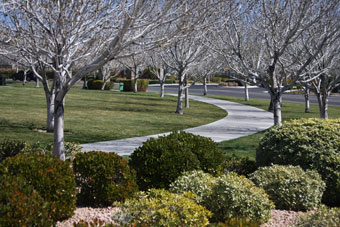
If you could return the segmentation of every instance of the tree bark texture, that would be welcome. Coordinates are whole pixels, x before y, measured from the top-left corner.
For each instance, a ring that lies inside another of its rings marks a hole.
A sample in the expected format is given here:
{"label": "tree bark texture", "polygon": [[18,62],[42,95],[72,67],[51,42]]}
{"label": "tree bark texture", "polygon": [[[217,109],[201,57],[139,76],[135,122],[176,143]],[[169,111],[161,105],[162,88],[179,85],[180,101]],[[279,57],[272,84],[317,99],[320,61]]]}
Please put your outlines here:
{"label": "tree bark texture", "polygon": [[54,130],[54,138],[53,155],[64,161],[66,157],[65,153],[64,138],[64,102],[65,98],[64,97],[61,101],[55,100],[54,124],[55,125]]}
{"label": "tree bark texture", "polygon": [[178,97],[177,106],[176,113],[179,114],[183,114],[182,102],[183,100],[182,101],[183,89],[183,83],[181,79],[179,82]]}
{"label": "tree bark texture", "polygon": [[160,80],[160,97],[163,98],[164,96],[164,92],[165,88],[164,81],[162,80]]}
{"label": "tree bark texture", "polygon": [[207,85],[207,77],[204,77],[203,83],[204,87],[203,95],[206,96],[208,92]]}
{"label": "tree bark texture", "polygon": [[189,88],[187,88],[189,87],[185,88],[185,108],[189,108]]}
{"label": "tree bark texture", "polygon": [[245,101],[249,101],[249,96],[248,85],[246,82],[244,87],[245,89]]}
{"label": "tree bark texture", "polygon": [[319,105],[320,118],[327,119],[328,119],[328,95],[327,93],[323,94],[322,93],[318,93],[317,96],[318,101]]}
{"label": "tree bark texture", "polygon": [[310,113],[310,105],[309,94],[310,92],[308,88],[305,90],[305,113]]}

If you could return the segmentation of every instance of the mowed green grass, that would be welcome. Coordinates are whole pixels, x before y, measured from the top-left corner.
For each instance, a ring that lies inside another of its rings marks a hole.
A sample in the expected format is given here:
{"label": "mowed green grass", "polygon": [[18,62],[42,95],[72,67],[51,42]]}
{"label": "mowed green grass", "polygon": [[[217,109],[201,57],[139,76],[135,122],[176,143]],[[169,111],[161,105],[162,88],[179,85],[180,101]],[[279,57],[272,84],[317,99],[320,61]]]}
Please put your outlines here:
{"label": "mowed green grass", "polygon": [[[227,141],[220,142],[219,146],[223,151],[227,155],[235,154],[242,157],[247,157],[255,161],[256,150],[258,146],[259,142],[264,135],[265,131],[255,134]],[[311,104],[310,109],[311,113],[305,113],[305,105],[300,103],[284,102],[282,106],[282,116],[283,122],[289,120],[293,119],[306,118],[319,118],[319,112],[318,105]],[[257,99],[251,99],[247,102],[242,98],[230,97],[212,96],[208,96],[213,98],[217,98],[253,106],[267,111],[269,104],[269,100]],[[329,118],[336,118],[340,117],[340,107],[333,106],[329,106]]]}
{"label": "mowed green grass", "polygon": [[[114,91],[105,91],[83,90],[80,86],[71,89],[66,97],[65,110],[65,141],[83,143],[111,140],[148,135],[193,127],[209,123],[225,117],[227,113],[223,110],[215,106],[191,100],[190,109],[184,109],[184,115],[175,114],[176,106],[176,97],[168,96],[162,99],[156,94],[152,93],[129,93]],[[9,82],[7,87],[0,86],[0,139],[16,139],[34,142],[39,141],[44,144],[53,142],[53,133],[38,132],[38,128],[42,130],[46,128],[46,102],[44,92],[42,87],[38,88],[34,87],[34,82],[31,82],[24,86],[19,82],[13,83]]]}

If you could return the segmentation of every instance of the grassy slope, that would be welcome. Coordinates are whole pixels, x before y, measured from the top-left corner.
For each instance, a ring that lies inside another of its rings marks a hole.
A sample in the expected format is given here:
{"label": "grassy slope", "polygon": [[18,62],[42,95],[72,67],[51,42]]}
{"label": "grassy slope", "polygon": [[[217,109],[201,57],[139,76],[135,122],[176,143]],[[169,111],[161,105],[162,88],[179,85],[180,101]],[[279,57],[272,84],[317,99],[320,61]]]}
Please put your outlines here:
{"label": "grassy slope", "polygon": [[[265,132],[259,132],[259,133],[252,135],[232,140],[219,143],[220,148],[227,154],[235,154],[240,156],[247,157],[254,160],[255,159],[256,149],[260,140],[263,136]],[[287,102],[284,102],[282,108],[282,117],[284,122],[291,119],[306,118],[315,118],[319,117],[318,105],[311,104],[310,111],[311,109],[311,113],[305,113],[305,108],[304,104]],[[247,102],[242,98],[229,97],[213,96],[208,96],[210,97],[217,98],[225,100],[232,101],[240,103],[257,107],[261,109],[267,110],[269,105],[269,101],[260,99],[251,99]],[[335,118],[339,117],[340,111],[340,107],[329,106],[329,118]]]}
{"label": "grassy slope", "polygon": [[[159,98],[157,94],[147,93],[122,93],[115,91],[101,91],[85,90],[75,87],[67,95],[65,109],[65,140],[69,142],[77,142],[81,143],[110,140],[154,134],[193,127],[212,122],[225,116],[227,112],[217,107],[192,100],[190,109],[184,111],[183,115],[175,114],[176,102],[176,97],[167,97],[163,99]],[[53,135],[34,131],[37,129],[45,129],[46,119],[46,103],[43,88],[34,88],[34,82],[29,83],[24,87],[18,82],[16,83],[9,83],[10,86],[4,87],[0,87],[0,139],[9,138],[30,141],[39,141],[43,143],[51,143],[53,140]]]}

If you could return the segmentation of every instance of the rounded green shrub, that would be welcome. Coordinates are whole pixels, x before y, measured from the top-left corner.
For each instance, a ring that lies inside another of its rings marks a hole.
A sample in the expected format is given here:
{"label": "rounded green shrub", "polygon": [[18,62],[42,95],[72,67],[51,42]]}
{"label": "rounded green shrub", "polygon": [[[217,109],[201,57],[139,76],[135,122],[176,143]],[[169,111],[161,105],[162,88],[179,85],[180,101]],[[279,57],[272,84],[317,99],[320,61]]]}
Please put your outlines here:
{"label": "rounded green shrub", "polygon": [[102,207],[111,205],[115,201],[122,201],[137,191],[137,187],[135,179],[135,175],[133,171],[131,171],[126,161],[118,155],[114,153],[108,153],[96,151],[89,152],[76,154],[75,158],[73,161],[73,167],[75,174],[76,183],[80,190],[78,194],[78,204],[96,207]]}
{"label": "rounded green shrub", "polygon": [[209,218],[211,214],[207,209],[202,206],[197,204],[191,199],[195,195],[188,193],[184,196],[172,193],[169,192],[163,189],[152,189],[146,192],[139,192],[134,199],[127,200],[122,204],[115,204],[122,209],[116,213],[114,219],[118,225],[123,226],[205,226],[209,224]]}
{"label": "rounded green shrub", "polygon": [[243,176],[240,176],[233,172],[231,172],[219,177],[216,182],[211,188],[211,192],[203,202],[204,206],[214,214],[212,220],[215,222],[227,222],[233,219],[240,219],[249,218],[251,222],[255,222],[264,223],[268,221],[270,217],[271,211],[274,207],[273,202],[269,200],[269,198],[265,191],[261,188],[256,187],[254,183]]}
{"label": "rounded green shrub", "polygon": [[103,84],[103,80],[89,80],[88,79],[87,84],[88,89],[93,90],[101,90]]}
{"label": "rounded green shrub", "polygon": [[195,201],[198,203],[202,203],[202,202],[207,195],[211,192],[211,188],[214,183],[215,183],[216,179],[215,177],[208,173],[206,173],[200,170],[193,170],[195,171],[188,172],[184,172],[183,175],[178,178],[172,183],[170,185],[169,191],[175,193],[179,194],[183,194],[187,192],[191,192],[195,194],[196,194]]}
{"label": "rounded green shrub", "polygon": [[0,142],[0,163],[8,157],[12,157],[23,151],[28,145],[27,143],[23,141],[13,140],[4,140]]}
{"label": "rounded green shrub", "polygon": [[333,206],[340,206],[340,123],[340,119],[333,120],[315,119],[300,119],[287,122],[282,126],[276,126],[268,130],[260,142],[256,154],[256,161],[259,166],[268,166],[272,164],[287,165],[298,165],[305,170],[308,169],[315,169],[326,183],[326,190],[323,196],[322,201],[328,205]]}
{"label": "rounded green shrub", "polygon": [[40,227],[48,226],[52,226],[54,223],[49,215],[48,210],[48,203],[44,201],[37,191],[35,191],[33,187],[27,183],[25,179],[19,176],[0,175],[0,226],[42,226]]}
{"label": "rounded green shrub", "polygon": [[320,208],[317,211],[303,216],[298,219],[294,226],[299,227],[340,227],[340,208],[331,208],[331,209],[324,206]]}
{"label": "rounded green shrub", "polygon": [[37,153],[38,154],[19,154],[13,157],[8,158],[3,161],[0,166],[0,175],[8,175],[15,176],[20,175],[25,179],[27,183],[31,185],[49,205],[48,210],[53,220],[57,221],[71,217],[74,213],[76,201],[76,187],[73,172],[68,163],[62,161],[54,156],[41,154]]}
{"label": "rounded green shrub", "polygon": [[168,188],[169,184],[178,178],[185,171],[189,171],[202,169],[203,171],[208,172],[215,173],[223,161],[224,155],[218,148],[216,143],[209,138],[199,136],[184,132],[174,132],[169,135],[159,137],[156,139],[152,138],[143,143],[143,145],[135,150],[130,157],[129,165],[136,170],[137,178],[137,182],[141,190],[146,190],[150,188]]}
{"label": "rounded green shrub", "polygon": [[263,188],[268,194],[270,199],[274,202],[277,209],[300,211],[310,210],[319,206],[321,202],[322,195],[325,189],[325,184],[322,180],[320,175],[315,170],[307,170],[306,172],[298,166],[286,166],[275,165],[268,167],[261,167],[249,177],[258,187]]}
{"label": "rounded green shrub", "polygon": [[246,157],[247,158],[240,157],[233,154],[233,155],[224,157],[226,158],[222,165],[222,170],[223,168],[224,173],[230,172],[234,172],[240,175],[244,175],[247,176],[252,173],[256,171],[258,167],[257,168],[256,162]]}

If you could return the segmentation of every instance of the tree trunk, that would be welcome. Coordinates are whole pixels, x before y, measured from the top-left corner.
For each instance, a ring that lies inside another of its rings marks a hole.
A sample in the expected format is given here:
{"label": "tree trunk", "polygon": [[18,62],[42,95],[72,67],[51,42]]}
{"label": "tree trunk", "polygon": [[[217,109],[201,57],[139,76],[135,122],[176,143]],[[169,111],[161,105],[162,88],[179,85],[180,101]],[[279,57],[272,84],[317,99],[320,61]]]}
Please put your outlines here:
{"label": "tree trunk", "polygon": [[310,113],[310,107],[309,92],[310,92],[308,87],[307,89],[306,87],[305,94],[305,113]]}
{"label": "tree trunk", "polygon": [[35,87],[39,87],[39,80],[40,79],[36,78],[36,83]]}
{"label": "tree trunk", "polygon": [[137,81],[137,77],[135,77],[134,82],[134,92],[135,94],[138,90],[138,86],[137,88],[138,82]]}
{"label": "tree trunk", "polygon": [[64,161],[66,157],[65,156],[64,136],[64,106],[65,96],[61,101],[55,100],[55,106],[54,119],[55,123],[54,132],[54,138],[53,155]]}
{"label": "tree trunk", "polygon": [[47,124],[46,128],[47,132],[53,132],[54,130],[54,113],[55,107],[54,103],[55,101],[55,97],[54,93],[50,94],[46,94],[47,108]]}
{"label": "tree trunk", "polygon": [[181,79],[179,82],[178,97],[177,106],[176,113],[179,114],[183,114],[182,101],[183,87],[183,83]]}
{"label": "tree trunk", "polygon": [[164,96],[164,92],[165,88],[164,81],[162,80],[160,80],[160,97],[163,98]]}
{"label": "tree trunk", "polygon": [[274,112],[274,107],[273,103],[272,98],[271,98],[268,109],[269,112]]}
{"label": "tree trunk", "polygon": [[163,98],[164,96],[164,92],[165,88],[164,85],[165,77],[164,72],[164,68],[161,66],[159,69],[159,73],[160,89],[160,97]]}
{"label": "tree trunk", "polygon": [[208,91],[207,86],[207,77],[204,77],[203,83],[204,87],[203,95],[206,96]]}
{"label": "tree trunk", "polygon": [[274,113],[274,125],[282,125],[282,121],[281,108],[281,96],[279,92],[275,93],[271,99],[272,99],[272,102],[274,110],[273,115]]}
{"label": "tree trunk", "polygon": [[189,88],[187,88],[189,87],[185,88],[185,108],[189,108]]}
{"label": "tree trunk", "polygon": [[249,84],[245,83],[245,101],[249,101],[249,96],[248,85]]}
{"label": "tree trunk", "polygon": [[326,94],[317,93],[317,97],[319,105],[319,108],[320,118],[327,119],[328,119],[328,95]]}

